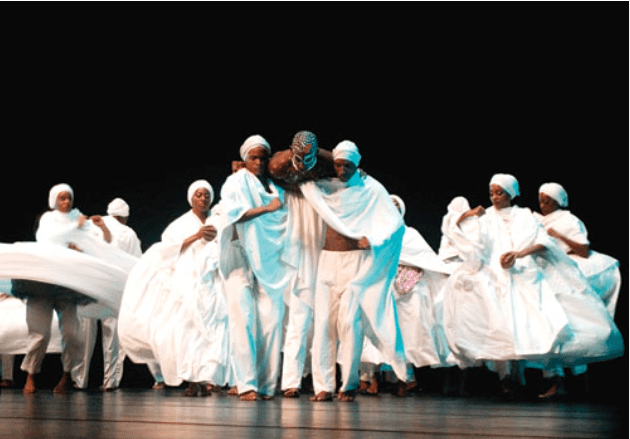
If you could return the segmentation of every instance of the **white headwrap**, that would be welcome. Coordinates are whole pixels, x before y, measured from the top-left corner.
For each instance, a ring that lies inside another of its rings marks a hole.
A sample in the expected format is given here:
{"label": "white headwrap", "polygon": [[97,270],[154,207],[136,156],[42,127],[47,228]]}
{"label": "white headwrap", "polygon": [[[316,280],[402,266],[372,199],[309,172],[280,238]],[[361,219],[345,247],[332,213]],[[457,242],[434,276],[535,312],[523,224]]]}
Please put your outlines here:
{"label": "white headwrap", "polygon": [[212,186],[207,181],[202,179],[203,180],[198,180],[193,183],[189,186],[187,196],[188,194],[188,200],[191,207],[193,204],[192,198],[198,189],[203,188],[207,189],[210,194],[210,204],[212,204],[214,197],[214,192]]}
{"label": "white headwrap", "polygon": [[544,193],[556,201],[560,207],[564,208],[568,207],[569,203],[568,199],[568,195],[566,191],[560,184],[556,183],[545,183],[539,188],[539,193]]}
{"label": "white headwrap", "polygon": [[346,140],[341,142],[334,148],[332,152],[334,160],[341,159],[346,160],[352,162],[355,166],[359,166],[361,158],[358,148],[355,143]]}
{"label": "white headwrap", "polygon": [[246,161],[248,157],[249,152],[254,148],[258,147],[262,147],[266,149],[270,154],[271,148],[269,144],[262,136],[258,135],[254,135],[247,138],[240,148],[240,155],[242,160]]}
{"label": "white headwrap", "polygon": [[57,199],[59,195],[64,192],[70,193],[72,199],[74,200],[74,193],[72,187],[67,184],[63,183],[52,187],[49,193],[48,204],[50,209],[55,209],[57,204]]}
{"label": "white headwrap", "polygon": [[390,195],[390,196],[394,202],[398,203],[399,209],[400,212],[402,217],[404,218],[406,211],[406,206],[403,200],[397,195]]}
{"label": "white headwrap", "polygon": [[111,216],[125,217],[129,217],[130,212],[130,208],[128,204],[124,200],[120,198],[116,198],[110,202],[107,209],[107,214]]}
{"label": "white headwrap", "polygon": [[512,199],[520,195],[519,183],[515,177],[509,174],[495,174],[490,181],[490,185],[494,184],[499,186],[505,190],[509,194]]}

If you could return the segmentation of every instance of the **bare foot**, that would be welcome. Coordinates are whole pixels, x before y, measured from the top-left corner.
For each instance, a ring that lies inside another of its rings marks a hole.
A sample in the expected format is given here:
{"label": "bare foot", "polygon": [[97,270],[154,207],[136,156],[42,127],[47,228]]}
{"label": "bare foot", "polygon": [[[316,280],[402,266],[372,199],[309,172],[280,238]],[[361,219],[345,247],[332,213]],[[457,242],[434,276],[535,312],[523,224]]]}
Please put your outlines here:
{"label": "bare foot", "polygon": [[36,393],[35,378],[36,377],[32,374],[28,374],[25,386],[23,390],[24,395],[25,394],[32,394]]}
{"label": "bare foot", "polygon": [[259,398],[257,392],[256,392],[252,390],[244,393],[241,395],[240,396],[240,400],[243,401],[257,401]]}
{"label": "bare foot", "polygon": [[167,387],[166,386],[164,382],[159,382],[157,381],[153,384],[152,389],[155,390],[163,390]]}
{"label": "bare foot", "polygon": [[319,393],[311,398],[311,401],[316,402],[323,402],[332,401],[333,399],[332,393],[323,391]]}
{"label": "bare foot", "polygon": [[5,380],[0,381],[0,388],[9,388],[13,387],[14,383],[14,381],[13,380],[9,380],[3,379]]}
{"label": "bare foot", "polygon": [[366,391],[367,394],[373,396],[378,396],[379,392],[378,380],[374,379],[373,380],[370,384],[370,385]]}
{"label": "bare foot", "polygon": [[339,401],[344,402],[352,402],[354,401],[356,396],[356,392],[352,391],[348,391],[350,392],[339,392],[337,397]]}
{"label": "bare foot", "polygon": [[60,381],[57,385],[53,390],[53,393],[58,394],[68,394],[72,389],[72,381],[71,376],[69,372],[64,372],[64,373]]}
{"label": "bare foot", "polygon": [[371,384],[367,381],[360,381],[360,384],[358,389],[357,389],[359,393],[365,394],[367,391],[370,385]]}
{"label": "bare foot", "polygon": [[227,393],[227,394],[233,396],[237,396],[239,395],[238,391],[238,387],[237,386],[233,386]]}
{"label": "bare foot", "polygon": [[284,398],[299,398],[300,394],[297,388],[292,388],[290,389],[289,389],[284,392]]}

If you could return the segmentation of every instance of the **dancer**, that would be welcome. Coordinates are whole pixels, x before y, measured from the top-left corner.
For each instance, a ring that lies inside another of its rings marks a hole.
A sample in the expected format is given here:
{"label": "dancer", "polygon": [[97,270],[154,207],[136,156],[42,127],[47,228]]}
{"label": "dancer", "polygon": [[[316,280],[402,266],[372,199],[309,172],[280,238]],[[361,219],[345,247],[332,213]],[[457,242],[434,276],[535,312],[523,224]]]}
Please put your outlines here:
{"label": "dancer", "polygon": [[[408,391],[417,387],[414,367],[421,368],[427,366],[437,367],[444,366],[448,351],[446,338],[436,316],[436,300],[453,269],[443,263],[416,229],[406,226],[396,280],[392,287],[398,313],[407,363],[407,383],[398,382],[396,393],[399,397],[406,396]],[[376,366],[382,364],[387,368],[380,354],[366,337],[362,359],[361,391],[371,395],[379,394],[378,381],[375,376]],[[392,200],[404,218],[406,211],[406,205],[400,197],[392,195]],[[388,370],[385,375],[390,375]]]}
{"label": "dancer", "polygon": [[[578,266],[595,292],[600,296],[613,319],[621,284],[621,279],[618,261],[611,257],[591,250],[586,228],[582,222],[567,209],[569,205],[568,195],[565,189],[558,183],[544,183],[539,190],[539,201],[542,215],[536,213],[549,235],[555,240],[557,244]],[[549,399],[566,393],[564,386],[565,369],[561,367],[548,368],[543,371],[543,375],[550,383],[549,389],[539,395],[539,399]],[[572,376],[585,383],[586,379],[587,366],[585,364],[570,368]],[[597,313],[584,308],[581,318],[588,320],[591,314]]]}
{"label": "dancer", "polygon": [[263,137],[256,135],[248,138],[240,148],[240,155],[246,166],[227,179],[221,191],[221,203],[225,224],[220,235],[221,261],[220,269],[228,295],[231,366],[236,387],[241,400],[250,401],[273,398],[276,392],[280,369],[282,342],[282,325],[284,313],[284,296],[290,286],[290,281],[294,278],[296,258],[289,245],[288,214],[284,201],[284,190],[275,184],[267,175],[267,166],[271,150],[270,145]]}
{"label": "dancer", "polygon": [[[57,313],[63,340],[63,351],[62,355],[63,371],[62,378],[54,389],[54,393],[67,394],[72,388],[71,370],[79,362],[82,345],[80,334],[80,325],[77,315],[77,304],[82,302],[72,293],[65,293],[66,289],[43,284],[30,283],[26,288],[51,290],[50,294],[31,295],[27,301],[27,321],[29,332],[29,343],[27,353],[20,368],[28,374],[23,393],[28,394],[36,393],[35,375],[41,371],[41,367],[51,335],[51,323],[53,312]],[[42,216],[36,235],[37,241],[65,246],[75,250],[82,251],[76,243],[68,240],[79,231],[98,235],[99,230],[106,242],[111,242],[111,233],[100,216],[91,217],[91,221],[97,228],[91,227],[87,217],[81,214],[77,209],[73,209],[74,193],[68,184],[60,184],[51,188],[49,196],[49,206],[51,210]]]}
{"label": "dancer", "polygon": [[340,401],[349,402],[354,400],[359,381],[358,374],[364,334],[368,336],[392,366],[400,379],[405,380],[407,375],[403,346],[393,296],[389,288],[395,276],[404,232],[402,218],[382,185],[369,176],[364,177],[357,170],[361,156],[355,144],[344,140],[333,150],[334,166],[338,178],[326,181],[304,183],[300,186],[304,195],[327,224],[325,244],[320,257],[315,298],[315,319],[313,349],[313,378],[316,396],[311,400],[318,402],[331,400],[336,387],[335,362],[341,365],[342,385],[337,396]]}
{"label": "dancer", "polygon": [[[444,289],[444,326],[453,360],[462,368],[474,366],[483,361],[489,361],[504,381],[506,389],[513,390],[524,384],[522,373],[524,366],[522,360],[536,361],[549,366],[556,364],[574,365],[611,358],[619,354],[618,348],[611,350],[605,347],[610,343],[617,346],[619,333],[607,314],[582,276],[572,265],[564,253],[559,250],[529,210],[513,205],[513,199],[520,195],[518,181],[509,174],[495,174],[490,183],[490,192],[493,205],[489,210],[479,207],[466,212],[445,231],[452,243],[464,243],[458,247],[467,262],[463,264],[453,273]],[[582,321],[579,317],[585,306],[592,307],[592,324]]]}
{"label": "dancer", "polygon": [[[102,333],[104,374],[103,383],[100,389],[104,391],[112,391],[118,388],[122,379],[125,355],[120,352],[117,327],[119,320],[115,317],[106,317],[101,319],[85,318],[81,319],[84,346],[82,361],[72,370],[72,377],[76,388],[83,389],[87,388],[90,365],[96,342],[99,319],[101,323]],[[137,257],[142,255],[140,241],[134,231],[127,224],[130,212],[129,205],[122,199],[116,197],[108,206],[107,211],[108,215],[102,219],[112,235],[112,246]]]}
{"label": "dancer", "polygon": [[331,152],[319,148],[317,138],[311,131],[299,131],[294,137],[289,149],[275,153],[271,158],[268,167],[270,175],[285,189],[285,203],[289,213],[290,245],[298,254],[299,266],[289,292],[290,296],[286,302],[288,309],[288,320],[283,351],[282,390],[286,399],[299,397],[303,378],[311,372],[311,350],[313,335],[313,306],[319,256],[324,245],[325,233],[325,226],[318,214],[303,196],[299,187],[300,183],[335,176]]}
{"label": "dancer", "polygon": [[191,184],[188,190],[188,200],[192,209],[168,225],[162,236],[162,242],[156,244],[147,251],[129,277],[125,291],[119,319],[119,335],[122,348],[132,361],[150,365],[158,363],[166,385],[177,386],[184,381],[190,383],[183,396],[209,396],[214,388],[225,384],[227,368],[227,318],[224,292],[220,285],[217,272],[219,256],[215,238],[218,232],[218,221],[209,210],[214,197],[212,188],[206,180],[200,180]]}
{"label": "dancer", "polygon": [[539,201],[542,215],[536,213],[548,233],[579,267],[593,288],[603,300],[610,314],[614,317],[621,284],[621,279],[618,261],[612,257],[593,251],[590,247],[587,230],[583,222],[569,211],[569,198],[565,189],[559,183],[546,183],[539,188]]}

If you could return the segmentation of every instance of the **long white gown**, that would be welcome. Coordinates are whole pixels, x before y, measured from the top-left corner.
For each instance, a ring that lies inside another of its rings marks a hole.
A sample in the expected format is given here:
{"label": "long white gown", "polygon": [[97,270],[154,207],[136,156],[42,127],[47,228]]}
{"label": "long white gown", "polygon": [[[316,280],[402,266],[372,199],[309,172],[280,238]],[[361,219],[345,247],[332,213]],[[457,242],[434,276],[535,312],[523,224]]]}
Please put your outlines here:
{"label": "long white gown", "polygon": [[[123,298],[119,320],[119,339],[123,350],[135,363],[159,363],[166,385],[177,386],[184,381],[195,382],[207,382],[219,385],[225,385],[228,362],[228,324],[225,295],[217,272],[219,257],[216,242],[197,241],[181,253],[181,247],[184,240],[199,231],[204,223],[190,210],[169,225],[162,235],[162,242],[156,244],[147,251],[129,277]],[[212,214],[205,223],[219,227],[217,215]]]}
{"label": "long white gown", "polygon": [[[553,242],[529,210],[515,206],[504,210],[487,209],[485,216],[466,219],[459,228],[455,223],[447,230],[449,240],[457,245],[466,262],[454,272],[444,289],[444,326],[453,359],[461,368],[476,365],[480,361],[531,360],[550,367],[579,365],[595,361],[602,361],[622,355],[624,348],[620,333],[599,298],[571,260]],[[500,266],[500,256],[509,251],[519,251],[535,244],[542,244],[547,248],[543,254],[518,259],[512,268],[505,270]]]}

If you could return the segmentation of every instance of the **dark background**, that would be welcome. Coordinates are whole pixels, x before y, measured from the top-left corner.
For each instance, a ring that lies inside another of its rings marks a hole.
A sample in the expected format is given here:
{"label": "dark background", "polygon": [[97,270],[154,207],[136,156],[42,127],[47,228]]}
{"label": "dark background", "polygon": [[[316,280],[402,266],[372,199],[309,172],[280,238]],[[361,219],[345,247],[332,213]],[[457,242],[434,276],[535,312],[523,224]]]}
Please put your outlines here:
{"label": "dark background", "polygon": [[[537,189],[543,182],[559,181],[569,192],[571,210],[586,223],[593,249],[619,258],[624,282],[615,319],[628,342],[628,167],[628,46],[627,7],[604,6],[549,8],[494,6],[491,13],[466,5],[407,10],[399,5],[386,8],[363,5],[361,11],[352,6],[346,15],[316,12],[313,7],[286,6],[284,18],[272,20],[268,11],[250,6],[251,15],[208,11],[151,20],[136,11],[100,24],[88,13],[75,23],[52,23],[43,31],[33,28],[30,16],[4,16],[18,24],[15,32],[4,31],[0,186],[3,190],[0,243],[32,239],[33,220],[47,209],[48,190],[59,181],[73,185],[76,205],[86,214],[104,214],[109,200],[122,196],[131,206],[131,224],[147,249],[171,221],[187,210],[186,189],[193,180],[207,178],[218,193],[242,142],[251,134],[263,134],[275,150],[287,148],[294,133],[305,128],[317,134],[321,147],[331,149],[344,138],[355,141],[363,154],[362,168],[407,202],[407,224],[418,229],[436,251],[439,244],[441,219],[451,198],[465,195],[472,205],[489,205],[488,181],[495,172],[511,173],[520,180],[522,196],[517,204],[537,210]],[[609,376],[626,378],[627,357],[594,369],[600,385],[609,387]],[[32,14],[41,20],[45,13]]]}

